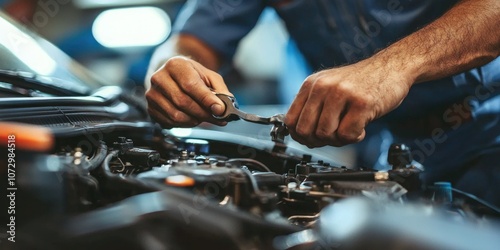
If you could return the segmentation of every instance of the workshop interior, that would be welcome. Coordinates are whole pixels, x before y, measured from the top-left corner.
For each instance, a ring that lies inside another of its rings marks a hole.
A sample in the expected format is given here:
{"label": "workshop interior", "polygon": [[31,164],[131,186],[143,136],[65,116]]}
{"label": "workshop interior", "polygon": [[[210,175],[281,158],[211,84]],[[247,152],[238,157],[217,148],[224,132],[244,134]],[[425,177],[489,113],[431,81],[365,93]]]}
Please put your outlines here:
{"label": "workshop interior", "polygon": [[[187,2],[182,0],[0,0],[0,148],[0,219],[0,249],[145,249],[294,249],[424,249],[491,250],[500,249],[500,206],[466,190],[459,189],[448,178],[426,181],[426,175],[434,170],[422,160],[440,147],[441,140],[421,140],[418,148],[411,148],[406,141],[391,135],[388,130],[374,128],[377,134],[360,143],[341,147],[310,148],[292,140],[283,118],[304,79],[313,72],[287,31],[287,27],[273,8],[266,8],[249,34],[240,42],[233,60],[221,73],[234,96],[218,93],[226,108],[224,114],[215,118],[228,121],[226,127],[203,123],[193,128],[163,128],[148,115],[144,84],[148,66],[155,49],[170,37],[180,12]],[[220,0],[218,4],[231,8],[243,0]],[[490,164],[500,165],[500,156],[495,156]],[[494,171],[490,174],[499,178],[500,172]],[[444,167],[451,177],[455,172]],[[440,164],[446,165],[448,159],[441,159]]]}

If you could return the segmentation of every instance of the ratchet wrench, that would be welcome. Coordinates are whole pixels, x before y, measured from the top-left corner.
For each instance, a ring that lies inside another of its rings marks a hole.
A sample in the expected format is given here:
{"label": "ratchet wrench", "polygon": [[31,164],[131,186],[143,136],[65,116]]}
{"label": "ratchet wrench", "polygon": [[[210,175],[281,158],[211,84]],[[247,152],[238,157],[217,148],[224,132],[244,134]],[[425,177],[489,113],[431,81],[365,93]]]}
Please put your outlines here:
{"label": "ratchet wrench", "polygon": [[234,121],[240,119],[240,118],[246,121],[254,123],[269,125],[269,124],[273,125],[271,132],[272,141],[284,143],[284,137],[289,134],[285,124],[284,123],[285,114],[277,114],[270,117],[264,117],[254,114],[246,113],[240,110],[237,102],[235,98],[231,96],[224,94],[219,93],[215,93],[217,97],[223,101],[225,105],[225,110],[223,114],[219,116],[215,116],[213,117],[220,120],[229,121]]}

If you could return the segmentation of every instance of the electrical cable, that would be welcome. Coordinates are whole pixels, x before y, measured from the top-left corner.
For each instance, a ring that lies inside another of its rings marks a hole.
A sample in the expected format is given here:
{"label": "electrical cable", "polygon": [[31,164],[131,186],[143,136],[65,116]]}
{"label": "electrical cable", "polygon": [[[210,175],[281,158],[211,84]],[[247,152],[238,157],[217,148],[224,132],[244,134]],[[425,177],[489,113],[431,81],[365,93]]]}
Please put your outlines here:
{"label": "electrical cable", "polygon": [[225,161],[229,163],[234,162],[249,163],[259,167],[261,171],[268,172],[272,172],[266,165],[256,160],[249,158],[232,158],[232,159]]}
{"label": "electrical cable", "polygon": [[249,177],[251,185],[252,185],[252,189],[253,188],[255,193],[260,193],[260,189],[259,188],[256,180],[255,179],[255,178],[249,170],[242,168],[241,170]]}
{"label": "electrical cable", "polygon": [[458,193],[467,197],[478,202],[479,203],[493,210],[499,214],[500,214],[500,208],[499,208],[492,204],[486,201],[481,199],[474,195],[457,189],[455,188],[451,188],[454,192]]}

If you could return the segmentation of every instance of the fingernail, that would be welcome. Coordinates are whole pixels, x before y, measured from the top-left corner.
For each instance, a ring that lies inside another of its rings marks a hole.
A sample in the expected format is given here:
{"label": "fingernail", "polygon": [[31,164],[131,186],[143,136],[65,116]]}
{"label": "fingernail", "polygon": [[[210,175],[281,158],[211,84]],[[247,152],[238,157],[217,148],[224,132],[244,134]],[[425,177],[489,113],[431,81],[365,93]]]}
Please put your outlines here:
{"label": "fingernail", "polygon": [[211,109],[212,113],[216,115],[221,115],[224,111],[224,107],[223,109],[222,105],[218,104],[213,104],[211,107]]}

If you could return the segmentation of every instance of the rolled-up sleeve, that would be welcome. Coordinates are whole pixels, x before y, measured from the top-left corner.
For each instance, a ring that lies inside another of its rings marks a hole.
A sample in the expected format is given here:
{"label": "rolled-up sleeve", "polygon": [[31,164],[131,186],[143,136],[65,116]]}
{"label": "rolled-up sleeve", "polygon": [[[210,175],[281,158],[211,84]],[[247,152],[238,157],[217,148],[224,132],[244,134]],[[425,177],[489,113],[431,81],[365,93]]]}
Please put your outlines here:
{"label": "rolled-up sleeve", "polygon": [[265,6],[265,1],[255,0],[189,0],[181,11],[174,26],[174,33],[188,34],[193,35],[207,44],[222,55],[227,59],[232,59],[240,40],[254,27],[259,17]]}

